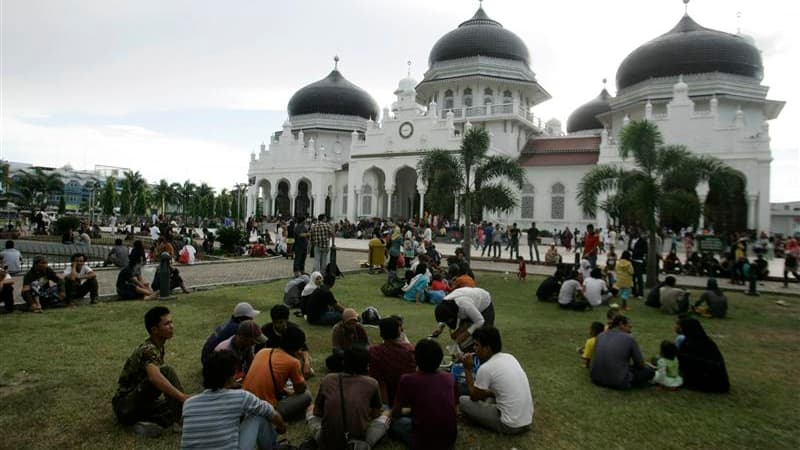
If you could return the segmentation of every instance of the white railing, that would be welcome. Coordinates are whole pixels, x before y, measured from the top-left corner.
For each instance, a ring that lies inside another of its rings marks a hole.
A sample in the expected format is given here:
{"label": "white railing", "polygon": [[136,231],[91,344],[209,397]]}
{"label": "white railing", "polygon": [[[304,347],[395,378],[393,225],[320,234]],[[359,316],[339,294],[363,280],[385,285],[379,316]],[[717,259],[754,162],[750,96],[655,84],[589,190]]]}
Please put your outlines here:
{"label": "white railing", "polygon": [[504,104],[494,104],[456,108],[451,109],[455,119],[498,116],[503,115],[509,115],[514,114],[532,123],[534,122],[534,115],[519,106],[512,103],[506,103]]}

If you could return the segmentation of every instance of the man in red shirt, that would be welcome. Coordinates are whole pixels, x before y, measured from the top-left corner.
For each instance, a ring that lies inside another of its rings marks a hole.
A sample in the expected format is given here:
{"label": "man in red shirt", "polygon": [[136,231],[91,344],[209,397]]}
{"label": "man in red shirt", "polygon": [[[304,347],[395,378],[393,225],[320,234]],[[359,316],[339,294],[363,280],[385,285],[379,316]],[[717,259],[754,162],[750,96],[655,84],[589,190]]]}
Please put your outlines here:
{"label": "man in red shirt", "polygon": [[591,268],[595,268],[598,254],[600,240],[598,234],[594,230],[594,226],[590,224],[587,227],[587,232],[584,238],[583,258],[588,260],[591,265]]}
{"label": "man in red shirt", "polygon": [[378,381],[383,403],[391,406],[394,402],[394,398],[400,378],[403,374],[416,372],[416,363],[414,353],[414,347],[410,343],[398,342],[400,334],[400,321],[394,317],[386,317],[379,322],[380,335],[383,340],[382,344],[372,345],[369,349],[370,360],[369,367],[369,375]]}

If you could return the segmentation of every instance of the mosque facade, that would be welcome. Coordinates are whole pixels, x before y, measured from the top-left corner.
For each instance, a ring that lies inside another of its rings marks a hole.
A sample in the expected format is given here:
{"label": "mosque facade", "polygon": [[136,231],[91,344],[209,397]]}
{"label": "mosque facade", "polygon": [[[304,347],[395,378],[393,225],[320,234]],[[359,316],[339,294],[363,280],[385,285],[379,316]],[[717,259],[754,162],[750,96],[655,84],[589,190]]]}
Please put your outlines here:
{"label": "mosque facade", "polygon": [[[527,182],[519,193],[519,206],[508,214],[483,216],[487,220],[523,226],[535,221],[540,229],[560,229],[594,223],[606,227],[609,218],[599,209],[596,215],[584,215],[576,200],[579,181],[595,164],[632,164],[620,159],[617,141],[621,129],[631,120],[649,119],[658,126],[667,144],[684,144],[694,153],[715,156],[737,170],[745,181],[735,204],[707,208],[705,220],[726,220],[739,229],[770,230],[769,190],[771,153],[768,121],[777,118],[785,103],[767,99],[768,87],[761,84],[763,68],[759,50],[748,36],[707,29],[685,14],[674,28],[635,49],[621,62],[616,75],[616,96],[603,89],[597,97],[578,107],[569,117],[564,131],[558,119],[541,123],[531,112],[551,96],[536,80],[526,43],[479,8],[475,14],[436,42],[430,52],[427,70],[419,83],[409,76],[399,81],[395,104],[380,111],[372,96],[343,77],[337,66],[324,78],[297,91],[288,103],[288,120],[257,153],[251,154],[248,174],[247,215],[327,215],[335,220],[368,217],[408,218],[423,215],[427,187],[416,171],[417,163],[429,149],[458,150],[463,135],[470,127],[485,127],[491,138],[489,154],[511,156],[526,170]],[[713,188],[705,182],[696,188],[700,203],[710,205],[717,199]],[[458,216],[458,205],[454,203],[451,216]],[[720,217],[709,217],[711,209]]]}

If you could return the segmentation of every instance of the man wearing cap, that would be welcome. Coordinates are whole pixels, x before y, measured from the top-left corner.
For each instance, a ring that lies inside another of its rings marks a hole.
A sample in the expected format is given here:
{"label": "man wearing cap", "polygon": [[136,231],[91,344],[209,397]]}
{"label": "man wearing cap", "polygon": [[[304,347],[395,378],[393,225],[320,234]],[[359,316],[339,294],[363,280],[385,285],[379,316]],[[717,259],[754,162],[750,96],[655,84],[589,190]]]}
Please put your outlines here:
{"label": "man wearing cap", "polygon": [[213,352],[219,343],[235,335],[238,331],[240,323],[246,320],[253,320],[261,312],[253,308],[248,302],[243,302],[236,305],[233,311],[231,318],[223,324],[217,327],[213,333],[208,337],[203,347],[201,354],[201,362],[204,363],[209,354]]}
{"label": "man wearing cap", "polygon": [[[299,359],[301,349],[305,347],[305,335],[302,329],[291,327],[285,330],[279,348],[262,349],[256,355],[241,387],[273,405],[285,420],[292,420],[304,418],[305,412],[312,400],[303,376]],[[291,393],[287,392],[287,381],[291,381]]]}
{"label": "man wearing cap", "polygon": [[34,258],[32,267],[23,277],[22,297],[28,305],[31,312],[39,313],[42,312],[42,303],[49,303],[54,304],[64,299],[65,295],[63,287],[63,281],[52,269],[48,267],[48,262],[44,256],[39,255]]}
{"label": "man wearing cap", "polygon": [[224,351],[230,351],[238,358],[239,362],[234,379],[238,381],[242,380],[246,374],[253,360],[254,354],[254,346],[257,344],[262,344],[266,343],[266,338],[263,334],[259,326],[252,320],[245,320],[240,323],[236,334],[224,340],[217,345],[214,350],[215,352]]}
{"label": "man wearing cap", "polygon": [[368,346],[369,342],[367,333],[363,326],[358,322],[358,314],[353,308],[346,308],[342,314],[342,320],[333,327],[332,332],[332,345],[333,349],[332,354],[326,360],[326,366],[330,372],[341,372],[343,367],[344,352],[355,345]]}

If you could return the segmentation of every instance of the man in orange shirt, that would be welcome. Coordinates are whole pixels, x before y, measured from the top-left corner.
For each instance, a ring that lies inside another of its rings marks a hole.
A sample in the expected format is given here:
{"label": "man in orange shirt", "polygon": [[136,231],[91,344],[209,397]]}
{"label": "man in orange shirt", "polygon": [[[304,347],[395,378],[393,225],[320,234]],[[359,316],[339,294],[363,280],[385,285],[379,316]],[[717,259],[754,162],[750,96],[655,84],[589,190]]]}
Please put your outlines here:
{"label": "man in orange shirt", "polygon": [[[305,335],[300,328],[291,327],[286,330],[279,348],[271,348],[263,349],[257,353],[244,380],[243,388],[273,405],[285,420],[294,420],[304,418],[306,409],[311,403],[312,399],[303,376],[299,359],[300,350],[305,346]],[[287,381],[291,381],[291,393],[287,393]]]}

